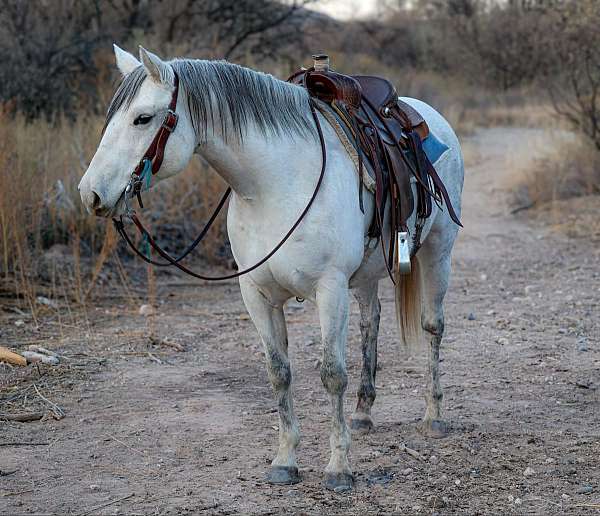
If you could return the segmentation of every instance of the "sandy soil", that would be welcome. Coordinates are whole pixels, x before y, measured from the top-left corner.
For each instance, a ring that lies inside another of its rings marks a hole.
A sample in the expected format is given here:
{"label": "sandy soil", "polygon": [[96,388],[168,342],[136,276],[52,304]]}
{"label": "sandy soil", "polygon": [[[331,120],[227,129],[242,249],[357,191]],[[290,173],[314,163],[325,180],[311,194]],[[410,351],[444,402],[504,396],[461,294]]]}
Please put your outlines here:
{"label": "sandy soil", "polygon": [[[274,487],[262,481],[277,444],[277,416],[255,330],[246,316],[236,283],[201,285],[176,275],[158,280],[159,311],[153,322],[141,316],[126,297],[105,299],[84,311],[63,311],[62,320],[42,320],[38,329],[23,315],[6,310],[0,313],[2,340],[16,347],[40,341],[66,356],[58,368],[1,369],[2,396],[0,412],[49,407],[31,387],[62,408],[66,417],[27,423],[0,422],[0,514],[9,514],[481,514],[588,514],[600,509],[600,349],[600,247],[598,238],[569,238],[521,212],[512,216],[504,179],[514,171],[516,155],[521,161],[532,158],[531,139],[540,137],[540,131],[498,128],[481,131],[464,140],[468,166],[464,200],[464,228],[455,249],[452,285],[446,303],[447,332],[443,348],[444,407],[453,432],[444,440],[425,439],[416,428],[424,409],[425,357],[405,358],[398,347],[391,287],[383,287],[378,394],[374,409],[377,430],[367,436],[354,436],[351,459],[357,478],[356,490],[346,495],[323,490],[322,471],[328,460],[329,405],[315,366],[320,354],[319,331],[314,307],[294,302],[287,308],[296,405],[303,433],[299,456],[303,481],[296,486]],[[346,407],[348,416],[353,408],[361,364],[357,307],[354,303],[348,347],[350,384]],[[186,351],[149,343],[148,324],[161,336],[186,346]],[[402,444],[420,452],[422,461],[404,452]]]}

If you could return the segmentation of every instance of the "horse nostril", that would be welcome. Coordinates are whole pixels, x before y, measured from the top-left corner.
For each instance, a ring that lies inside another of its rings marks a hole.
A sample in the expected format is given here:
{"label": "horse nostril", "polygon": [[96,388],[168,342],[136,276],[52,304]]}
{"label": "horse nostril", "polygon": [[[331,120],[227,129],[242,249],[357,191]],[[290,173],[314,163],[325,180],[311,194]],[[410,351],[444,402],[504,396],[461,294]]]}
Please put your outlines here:
{"label": "horse nostril", "polygon": [[92,192],[92,209],[97,209],[101,204],[101,200],[97,193],[93,191]]}

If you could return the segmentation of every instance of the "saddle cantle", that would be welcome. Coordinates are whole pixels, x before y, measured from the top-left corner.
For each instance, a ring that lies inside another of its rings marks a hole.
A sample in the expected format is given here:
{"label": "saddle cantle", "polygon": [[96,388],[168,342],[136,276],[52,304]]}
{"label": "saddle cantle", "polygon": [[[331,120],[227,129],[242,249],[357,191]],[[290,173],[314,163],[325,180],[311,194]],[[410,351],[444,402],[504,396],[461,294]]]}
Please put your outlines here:
{"label": "saddle cantle", "polygon": [[[287,80],[306,88],[310,96],[328,105],[343,123],[347,132],[353,136],[353,144],[358,153],[360,182],[359,203],[363,210],[363,163],[368,164],[375,177],[375,213],[369,232],[370,236],[381,237],[388,198],[390,203],[390,241],[386,251],[383,239],[381,242],[391,280],[395,272],[405,273],[410,271],[410,260],[406,236],[408,232],[407,221],[416,209],[416,228],[412,238],[412,256],[418,251],[420,244],[420,234],[425,221],[432,213],[432,201],[441,207],[444,203],[452,220],[457,224],[461,224],[453,209],[445,187],[423,149],[422,142],[429,136],[429,129],[425,120],[412,106],[400,100],[392,83],[385,78],[361,75],[352,76],[339,73],[330,69],[328,55],[313,55],[314,66],[295,73]],[[411,186],[411,178],[414,178],[416,203]]]}

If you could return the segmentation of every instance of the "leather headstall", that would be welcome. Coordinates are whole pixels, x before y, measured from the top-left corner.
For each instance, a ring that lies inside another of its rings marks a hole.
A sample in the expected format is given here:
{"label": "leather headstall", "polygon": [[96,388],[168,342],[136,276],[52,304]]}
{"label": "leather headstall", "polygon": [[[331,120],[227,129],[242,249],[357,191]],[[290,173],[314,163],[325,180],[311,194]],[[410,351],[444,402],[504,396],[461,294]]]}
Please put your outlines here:
{"label": "leather headstall", "polygon": [[152,176],[158,173],[162,165],[166,146],[169,138],[177,126],[179,116],[176,111],[179,89],[179,77],[174,70],[174,87],[168,108],[160,128],[138,164],[132,173],[130,182],[125,192],[126,198],[136,196],[138,200],[140,207],[143,208],[141,194],[144,180],[143,173],[147,168],[149,163]]}

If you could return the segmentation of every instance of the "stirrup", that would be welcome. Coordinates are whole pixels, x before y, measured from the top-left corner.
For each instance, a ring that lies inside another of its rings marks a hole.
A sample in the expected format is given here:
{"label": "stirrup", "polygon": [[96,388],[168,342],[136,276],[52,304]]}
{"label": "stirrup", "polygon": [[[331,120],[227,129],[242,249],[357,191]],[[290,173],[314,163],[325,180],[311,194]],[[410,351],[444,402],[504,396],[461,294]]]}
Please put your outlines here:
{"label": "stirrup", "polygon": [[410,274],[411,270],[411,263],[409,245],[408,236],[408,232],[397,232],[397,248],[398,270],[399,274],[403,275]]}

